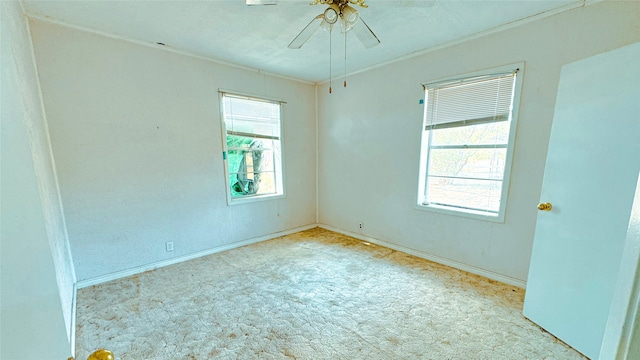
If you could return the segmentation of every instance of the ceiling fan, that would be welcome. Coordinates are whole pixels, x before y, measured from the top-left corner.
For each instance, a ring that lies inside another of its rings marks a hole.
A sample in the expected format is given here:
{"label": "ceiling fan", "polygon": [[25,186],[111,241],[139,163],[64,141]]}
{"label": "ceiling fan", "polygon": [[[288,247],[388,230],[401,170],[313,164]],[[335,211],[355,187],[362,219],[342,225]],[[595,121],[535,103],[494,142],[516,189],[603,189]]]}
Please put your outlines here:
{"label": "ceiling fan", "polygon": [[[313,18],[293,40],[289,43],[288,48],[295,49],[300,49],[320,27],[331,33],[335,24],[339,24],[341,31],[344,35],[345,77],[344,86],[347,87],[346,78],[347,67],[346,62],[346,40],[347,32],[352,31],[367,49],[380,44],[380,40],[378,38],[360,16],[359,12],[351,5],[357,5],[363,8],[367,8],[366,0],[312,0],[313,2],[309,5],[328,5],[324,12]],[[435,0],[404,0],[402,1],[380,1],[380,6],[384,3],[394,6],[410,7],[417,6],[432,6]],[[246,5],[276,5],[278,0],[245,0]],[[332,77],[331,64],[331,36],[329,36],[329,92],[332,93],[331,81]]]}
{"label": "ceiling fan", "polygon": [[[346,88],[346,35],[348,31],[352,30],[367,49],[377,45],[381,42],[366,23],[361,19],[358,11],[348,4],[358,5],[364,8],[369,6],[365,4],[365,0],[315,0],[311,5],[328,5],[324,12],[314,17],[311,21],[291,42],[288,47],[292,49],[300,49],[320,27],[330,32],[333,30],[333,26],[339,23],[341,28],[341,32],[345,34],[345,78],[344,85]],[[277,1],[271,0],[246,0],[246,5],[275,5]],[[331,83],[331,60],[329,62],[330,83]],[[329,53],[331,58],[331,44],[330,42]],[[332,92],[331,84],[328,91]]]}
{"label": "ceiling fan", "polygon": [[349,4],[355,4],[364,8],[368,7],[363,0],[315,0],[314,4],[324,4],[329,5],[325,11],[314,18],[293,40],[287,47],[297,49],[301,48],[316,31],[319,27],[330,31],[333,26],[339,22],[343,33],[352,30],[367,49],[377,45],[381,42],[360,16],[359,12]]}
{"label": "ceiling fan", "polygon": [[[364,8],[368,7],[364,0],[313,0],[312,5],[328,5],[324,12],[316,16],[291,42],[288,47],[292,49],[298,49],[302,47],[316,31],[320,28],[331,31],[334,25],[339,24],[343,33],[352,30],[367,49],[377,45],[381,42],[360,16],[358,11],[349,4],[359,5]],[[274,0],[246,0],[246,5],[274,5],[278,2]]]}

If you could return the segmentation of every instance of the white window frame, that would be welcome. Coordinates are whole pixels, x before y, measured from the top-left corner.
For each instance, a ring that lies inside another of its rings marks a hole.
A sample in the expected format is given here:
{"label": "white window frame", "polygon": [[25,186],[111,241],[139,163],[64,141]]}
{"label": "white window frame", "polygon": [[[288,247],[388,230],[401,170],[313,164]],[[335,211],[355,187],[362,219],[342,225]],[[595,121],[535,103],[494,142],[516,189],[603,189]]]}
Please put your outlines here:
{"label": "white window frame", "polygon": [[507,146],[499,209],[497,213],[488,211],[476,210],[452,206],[425,203],[427,196],[428,165],[430,132],[427,128],[427,104],[425,100],[423,119],[421,130],[422,137],[419,170],[419,185],[416,209],[495,222],[504,223],[510,185],[510,177],[516,137],[519,104],[525,63],[521,62],[450,77],[437,79],[422,83],[426,95],[430,85],[457,81],[463,81],[471,78],[512,72],[516,73],[509,132]]}
{"label": "white window frame", "polygon": [[[230,91],[218,89],[219,100],[222,143],[223,150],[222,153],[224,170],[227,201],[227,205],[234,205],[243,204],[260,201],[280,199],[285,197],[285,171],[284,146],[283,135],[284,131],[283,110],[283,105],[287,103],[281,100],[254,95],[247,94],[234,91]],[[228,157],[229,149],[227,143],[227,129],[225,120],[224,97],[226,96],[242,98],[249,100],[273,103],[280,105],[280,132],[279,136],[280,144],[280,161],[274,163],[275,176],[276,180],[276,192],[269,194],[247,195],[240,197],[233,197],[231,191],[230,174],[234,172],[229,170],[228,161]]]}

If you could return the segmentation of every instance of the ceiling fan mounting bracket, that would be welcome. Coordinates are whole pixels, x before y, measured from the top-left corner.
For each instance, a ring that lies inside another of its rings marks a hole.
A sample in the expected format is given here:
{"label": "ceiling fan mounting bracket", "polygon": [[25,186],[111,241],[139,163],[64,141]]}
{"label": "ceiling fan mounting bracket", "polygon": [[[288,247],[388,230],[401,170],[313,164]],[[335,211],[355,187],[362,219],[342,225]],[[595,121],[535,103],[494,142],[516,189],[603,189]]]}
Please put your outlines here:
{"label": "ceiling fan mounting bracket", "polygon": [[368,6],[365,2],[365,0],[314,0],[314,2],[310,4],[312,5],[316,5],[320,4],[325,5],[330,5],[334,4],[339,6],[340,9],[349,4],[359,5],[360,6],[364,8],[367,8]]}

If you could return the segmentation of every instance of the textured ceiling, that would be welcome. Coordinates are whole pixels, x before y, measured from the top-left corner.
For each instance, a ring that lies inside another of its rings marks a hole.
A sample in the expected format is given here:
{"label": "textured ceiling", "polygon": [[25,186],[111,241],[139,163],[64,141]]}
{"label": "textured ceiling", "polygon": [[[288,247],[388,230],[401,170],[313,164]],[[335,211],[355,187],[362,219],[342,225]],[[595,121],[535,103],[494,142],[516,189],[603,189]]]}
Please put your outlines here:
{"label": "textured ceiling", "polygon": [[[309,6],[310,0],[280,0],[275,6],[246,6],[243,0],[215,1],[27,1],[23,2],[26,13],[32,17],[49,19],[144,42],[163,43],[167,46],[201,56],[312,82],[324,81],[329,78],[329,33],[321,29],[299,50],[288,49],[287,45],[313,17],[323,12],[326,6],[320,5]],[[363,18],[381,41],[380,45],[367,50],[351,32],[347,33],[347,73],[355,72],[417,52],[435,47],[547,12],[582,4],[584,0],[474,0],[470,1],[438,0],[390,1],[366,0],[369,8],[356,7]],[[332,39],[333,71],[340,74],[344,72],[344,35],[334,30]]]}

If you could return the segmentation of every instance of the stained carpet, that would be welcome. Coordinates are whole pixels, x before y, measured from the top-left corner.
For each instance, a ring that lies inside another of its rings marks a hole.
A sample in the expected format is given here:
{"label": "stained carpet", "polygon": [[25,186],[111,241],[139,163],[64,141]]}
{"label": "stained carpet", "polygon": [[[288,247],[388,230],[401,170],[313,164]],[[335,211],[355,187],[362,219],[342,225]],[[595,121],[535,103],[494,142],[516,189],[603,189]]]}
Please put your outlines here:
{"label": "stained carpet", "polygon": [[116,354],[116,359],[464,359],[584,359],[581,355],[524,318],[522,312],[524,290],[322,229],[313,229],[272,240],[223,252],[80,290],[77,302],[77,359],[86,359],[90,352],[98,348],[108,348]]}

